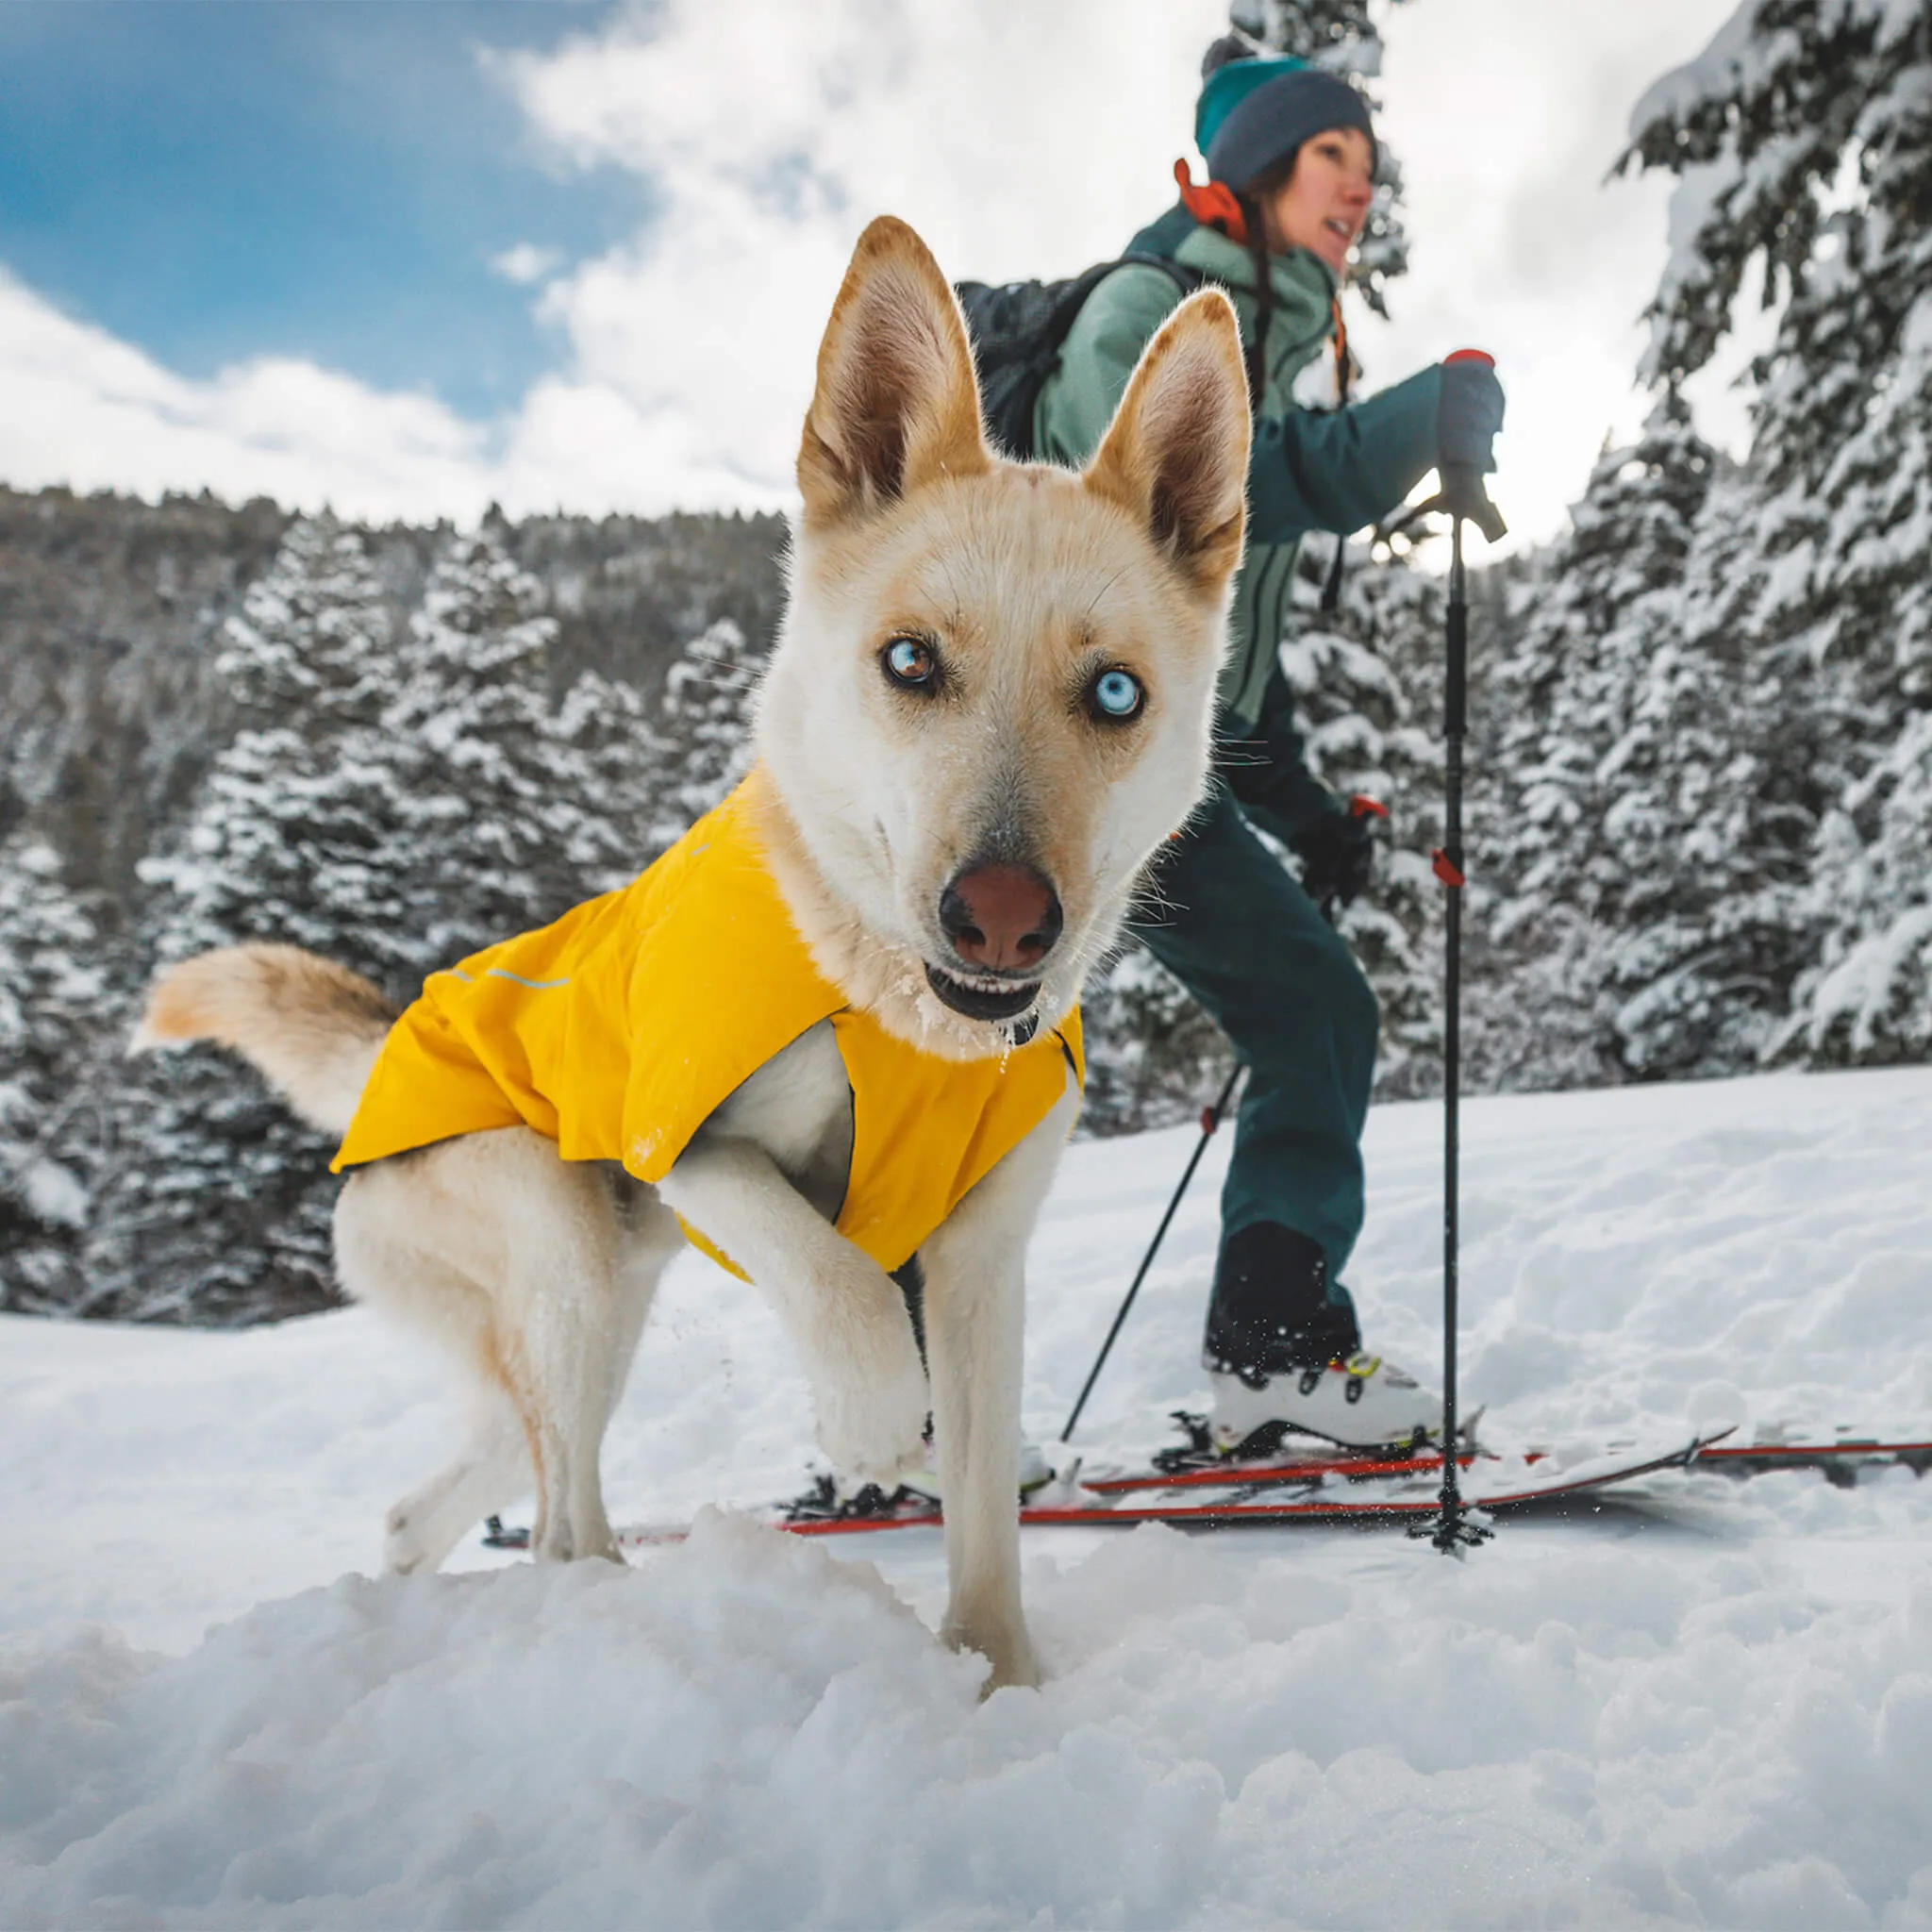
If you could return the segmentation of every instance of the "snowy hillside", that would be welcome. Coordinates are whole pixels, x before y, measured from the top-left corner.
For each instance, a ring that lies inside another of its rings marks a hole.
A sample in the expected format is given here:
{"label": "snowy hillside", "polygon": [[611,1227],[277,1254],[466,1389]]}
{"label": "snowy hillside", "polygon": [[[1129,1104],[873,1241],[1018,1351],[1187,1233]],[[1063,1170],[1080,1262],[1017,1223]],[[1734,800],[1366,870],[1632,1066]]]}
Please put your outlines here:
{"label": "snowy hillside", "polygon": [[[943,1570],[936,1536],[909,1530],[833,1551],[708,1513],[690,1542],[637,1563],[540,1572],[468,1546],[451,1576],[372,1581],[383,1509],[442,1455],[451,1423],[435,1367],[357,1311],[233,1334],[0,1320],[0,1923],[9,1927],[580,1926],[1932,1926],[1932,1486],[1894,1470],[1842,1491],[1809,1474],[1665,1476],[1592,1512],[1512,1521],[1462,1566],[1389,1533],[1060,1531],[1030,1535],[1026,1589],[1048,1686],[976,1703],[977,1664],[934,1644]],[[1468,1114],[1466,1391],[1507,1441],[1716,1417],[1932,1431],[1932,1071],[1897,1071],[1481,1101]],[[794,1488],[809,1434],[805,1400],[771,1319],[750,1291],[692,1257],[674,1270],[606,1458],[613,1513],[662,1517]],[[1035,1249],[1026,1413],[1037,1433],[1056,1433],[1187,1147],[1186,1132],[1075,1146]],[[1421,1365],[1436,1358],[1437,1111],[1383,1108],[1370,1126],[1372,1229],[1353,1273],[1374,1346]],[[1202,1385],[1193,1364],[1214,1219],[1212,1158],[1091,1408],[1093,1451],[1143,1450]]]}

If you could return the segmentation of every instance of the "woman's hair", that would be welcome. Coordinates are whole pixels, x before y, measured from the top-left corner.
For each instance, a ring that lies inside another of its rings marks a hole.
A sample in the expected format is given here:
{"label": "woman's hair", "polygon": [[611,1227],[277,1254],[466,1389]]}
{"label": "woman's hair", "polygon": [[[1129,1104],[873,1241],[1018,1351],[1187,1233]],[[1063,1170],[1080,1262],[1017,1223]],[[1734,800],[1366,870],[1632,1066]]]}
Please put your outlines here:
{"label": "woman's hair", "polygon": [[1298,149],[1260,173],[1245,185],[1241,192],[1241,199],[1257,204],[1274,194],[1292,178],[1301,154]]}

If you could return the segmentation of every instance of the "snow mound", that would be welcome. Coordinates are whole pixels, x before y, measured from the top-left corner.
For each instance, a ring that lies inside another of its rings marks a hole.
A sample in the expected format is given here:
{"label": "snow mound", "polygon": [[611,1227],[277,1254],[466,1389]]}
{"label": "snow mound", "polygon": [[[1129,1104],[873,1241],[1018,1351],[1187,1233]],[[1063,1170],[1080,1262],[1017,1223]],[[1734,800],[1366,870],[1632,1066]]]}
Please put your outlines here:
{"label": "snow mound", "polygon": [[[0,1919],[12,1927],[609,1926],[1366,1925],[1432,1924],[1707,1924],[1804,1928],[1932,1924],[1932,1574],[1885,1608],[1796,1589],[1781,1562],[1740,1550],[1658,1569],[1611,1542],[1535,1546],[1534,1532],[1463,1566],[1423,1559],[1395,1542],[1354,1574],[1141,1529],[1029,1577],[1050,1684],[977,1702],[982,1662],[945,1653],[870,1565],[708,1510],[688,1542],[626,1572],[602,1565],[336,1584],[254,1609],[179,1659],[138,1653],[100,1630],[0,1663]],[[1903,1471],[1851,1500],[1876,1528],[1918,1500]]]}

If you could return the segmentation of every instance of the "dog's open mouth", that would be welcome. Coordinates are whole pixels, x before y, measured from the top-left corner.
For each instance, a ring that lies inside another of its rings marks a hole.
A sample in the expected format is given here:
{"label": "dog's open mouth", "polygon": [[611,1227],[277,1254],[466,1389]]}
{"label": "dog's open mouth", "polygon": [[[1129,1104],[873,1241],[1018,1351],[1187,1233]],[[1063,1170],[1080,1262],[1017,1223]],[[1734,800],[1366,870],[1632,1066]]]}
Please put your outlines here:
{"label": "dog's open mouth", "polygon": [[933,991],[946,1007],[964,1017],[986,1022],[1009,1022],[1027,1012],[1039,996],[1041,989],[1038,980],[1012,987],[986,988],[955,977],[927,963],[924,974]]}

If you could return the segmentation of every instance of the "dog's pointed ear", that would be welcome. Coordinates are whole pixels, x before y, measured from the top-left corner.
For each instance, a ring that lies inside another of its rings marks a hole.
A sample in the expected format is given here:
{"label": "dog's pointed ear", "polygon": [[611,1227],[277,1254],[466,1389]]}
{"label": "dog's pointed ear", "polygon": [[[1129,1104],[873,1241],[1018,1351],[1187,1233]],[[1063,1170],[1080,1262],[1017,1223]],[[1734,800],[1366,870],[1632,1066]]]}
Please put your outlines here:
{"label": "dog's pointed ear", "polygon": [[906,223],[883,216],[870,224],[858,243],[821,344],[814,397],[807,417],[796,470],[808,531],[863,519],[941,477],[984,475],[992,462],[983,431],[977,386],[966,328],[957,299],[923,242]]}
{"label": "dog's pointed ear", "polygon": [[1248,396],[1238,326],[1231,304],[1219,290],[1205,289],[1188,297],[1144,349],[1111,424],[1084,475],[1087,488],[1133,514],[1196,595],[1220,598],[1241,558],[1250,441]]}

